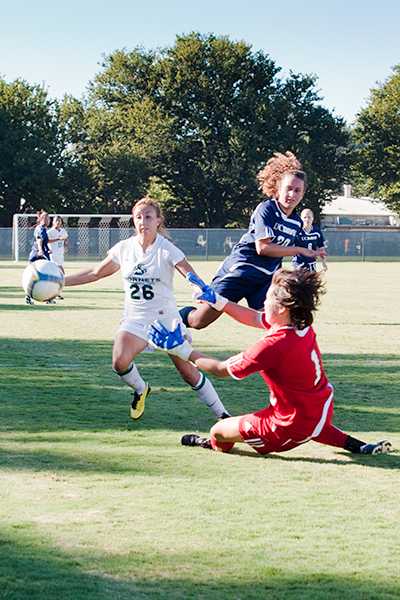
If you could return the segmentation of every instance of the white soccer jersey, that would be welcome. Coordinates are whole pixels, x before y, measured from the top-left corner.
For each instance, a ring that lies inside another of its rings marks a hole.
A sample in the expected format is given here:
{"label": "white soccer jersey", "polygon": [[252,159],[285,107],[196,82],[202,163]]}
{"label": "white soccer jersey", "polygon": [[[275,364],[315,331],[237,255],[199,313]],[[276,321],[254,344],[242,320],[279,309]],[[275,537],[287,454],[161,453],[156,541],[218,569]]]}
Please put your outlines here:
{"label": "white soccer jersey", "polygon": [[128,319],[144,317],[148,320],[159,318],[161,314],[178,313],[173,292],[173,277],[176,264],[185,259],[184,253],[161,235],[157,235],[155,242],[144,251],[137,238],[133,236],[118,243],[109,250],[109,255],[120,267],[125,293],[124,318]]}
{"label": "white soccer jersey", "polygon": [[62,228],[59,230],[55,228],[52,228],[47,231],[49,240],[59,239],[59,241],[49,244],[50,249],[51,253],[50,257],[52,261],[59,265],[63,265],[64,261],[64,251],[65,241],[68,237],[68,234],[64,228]]}

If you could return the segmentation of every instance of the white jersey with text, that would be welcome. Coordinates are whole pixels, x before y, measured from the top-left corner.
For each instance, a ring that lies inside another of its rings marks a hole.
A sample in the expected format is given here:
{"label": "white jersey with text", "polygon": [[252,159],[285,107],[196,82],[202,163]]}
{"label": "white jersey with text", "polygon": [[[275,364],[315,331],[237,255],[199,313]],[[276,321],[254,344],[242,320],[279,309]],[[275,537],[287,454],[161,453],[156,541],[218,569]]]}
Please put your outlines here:
{"label": "white jersey with text", "polygon": [[54,262],[58,265],[63,265],[64,261],[64,254],[65,242],[68,238],[68,234],[64,228],[56,229],[58,228],[50,228],[47,232],[50,243],[53,240],[59,240],[49,244],[51,252],[50,258],[52,262]]}
{"label": "white jersey with text", "polygon": [[173,278],[176,264],[185,259],[184,253],[164,237],[158,234],[154,243],[144,251],[137,238],[133,236],[118,243],[110,249],[108,253],[112,260],[120,266],[125,294],[124,319],[151,318],[160,318],[159,315],[178,312],[173,292]]}

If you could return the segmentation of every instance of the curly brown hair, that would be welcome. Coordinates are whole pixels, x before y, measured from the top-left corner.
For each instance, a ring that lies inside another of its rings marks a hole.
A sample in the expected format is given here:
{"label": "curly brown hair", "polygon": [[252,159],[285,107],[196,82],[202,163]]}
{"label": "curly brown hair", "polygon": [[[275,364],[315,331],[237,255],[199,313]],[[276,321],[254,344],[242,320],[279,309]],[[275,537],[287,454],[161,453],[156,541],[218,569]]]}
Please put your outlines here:
{"label": "curly brown hair", "polygon": [[138,208],[145,208],[150,207],[154,209],[156,213],[157,217],[161,219],[161,222],[158,228],[159,233],[162,235],[167,236],[167,232],[166,228],[163,214],[160,206],[158,202],[149,196],[145,196],[137,201],[136,201],[132,208],[132,218],[135,212]]}
{"label": "curly brown hair", "polygon": [[325,293],[325,287],[319,273],[315,272],[311,272],[304,269],[288,270],[290,269],[280,269],[274,273],[272,280],[272,296],[277,305],[285,307],[289,310],[291,324],[298,329],[303,329],[313,323],[313,312],[316,311],[320,301],[320,296]]}
{"label": "curly brown hair", "polygon": [[279,185],[284,175],[289,174],[295,175],[304,181],[305,189],[307,185],[307,177],[305,173],[302,169],[302,164],[292,152],[288,151],[284,153],[275,152],[273,157],[268,160],[265,166],[261,169],[257,175],[257,179],[259,183],[259,187],[265,196],[276,198],[279,196]]}

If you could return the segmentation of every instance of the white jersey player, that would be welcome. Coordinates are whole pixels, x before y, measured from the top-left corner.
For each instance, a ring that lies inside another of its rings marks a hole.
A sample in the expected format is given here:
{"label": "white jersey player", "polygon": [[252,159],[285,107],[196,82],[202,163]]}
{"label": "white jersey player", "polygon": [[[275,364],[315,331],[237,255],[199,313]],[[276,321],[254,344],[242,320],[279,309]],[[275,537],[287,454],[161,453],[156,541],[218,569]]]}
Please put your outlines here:
{"label": "white jersey player", "polygon": [[63,219],[59,216],[54,217],[52,227],[47,231],[51,250],[50,260],[55,263],[64,271],[64,257],[66,242],[67,244],[68,235],[67,231],[64,229],[63,224],[64,226]]}
{"label": "white jersey player", "polygon": [[120,328],[121,331],[128,331],[146,340],[148,326],[155,319],[160,319],[164,322],[172,324],[174,319],[180,319],[173,293],[173,277],[176,266],[183,261],[186,262],[184,253],[162,235],[157,234],[155,240],[145,251],[140,242],[139,236],[132,237],[116,244],[108,253],[113,263],[120,267],[125,294],[125,300],[123,318]]}
{"label": "white jersey player", "polygon": [[[147,339],[148,327],[156,318],[170,328],[175,319],[181,321],[173,293],[173,276],[176,268],[184,277],[193,269],[186,259],[183,253],[160,233],[164,230],[162,214],[158,203],[146,196],[133,206],[132,211],[136,235],[118,243],[110,249],[106,258],[99,264],[88,270],[66,277],[65,286],[78,285],[96,281],[120,270],[122,277],[125,294],[125,300],[123,318],[115,338],[113,349],[113,368],[123,381],[134,390],[131,406],[131,417],[136,420],[144,413],[145,401],[150,392],[150,386],[142,378],[133,361],[134,357],[146,349],[148,345]],[[210,381],[192,364],[172,355],[171,358],[182,377],[196,392],[200,400],[212,410],[217,418],[223,418],[229,416]]]}

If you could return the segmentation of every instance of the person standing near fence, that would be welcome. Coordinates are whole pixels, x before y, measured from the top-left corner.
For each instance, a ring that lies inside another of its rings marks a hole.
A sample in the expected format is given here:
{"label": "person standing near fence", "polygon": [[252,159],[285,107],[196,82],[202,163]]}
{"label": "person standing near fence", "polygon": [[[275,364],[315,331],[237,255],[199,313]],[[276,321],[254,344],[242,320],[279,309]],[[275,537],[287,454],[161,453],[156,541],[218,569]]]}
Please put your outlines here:
{"label": "person standing near fence", "polygon": [[[322,233],[319,227],[314,224],[314,214],[312,210],[308,208],[302,210],[300,215],[303,225],[301,230],[296,237],[295,244],[298,246],[316,250],[327,247]],[[312,271],[317,271],[317,258],[308,257],[302,254],[294,255],[292,262],[295,268],[303,268]],[[327,271],[327,266],[323,256],[321,258],[322,266],[324,271]]]}
{"label": "person standing near fence", "polygon": [[[314,260],[319,256],[324,257],[326,253],[324,248],[314,250],[294,245],[296,238],[302,228],[302,222],[295,210],[303,198],[307,185],[307,178],[300,162],[294,154],[289,151],[285,153],[275,153],[257,175],[260,189],[267,198],[257,206],[251,217],[248,230],[234,246],[230,254],[224,261],[212,280],[211,288],[231,301],[236,303],[245,298],[249,307],[258,310],[262,309],[266,293],[270,285],[274,272],[281,267],[283,257],[301,254]],[[186,326],[201,329],[218,319],[221,313],[206,304],[196,308],[188,305],[180,310],[181,317]]]}
{"label": "person standing near fence", "polygon": [[64,223],[63,219],[59,216],[55,216],[53,219],[52,226],[48,231],[48,236],[51,247],[51,260],[59,266],[63,273],[65,273],[64,267],[65,249],[67,245],[68,234],[64,227]]}
{"label": "person standing near fence", "polygon": [[41,211],[37,218],[37,223],[34,230],[34,238],[32,246],[29,257],[29,261],[32,262],[39,259],[43,259],[50,260],[50,255],[51,251],[49,246],[48,229],[50,221],[48,213],[45,211]]}
{"label": "person standing near fence", "polygon": [[[57,264],[62,272],[65,274],[64,265],[64,261],[65,249],[67,245],[68,234],[64,227],[64,221],[60,216],[56,216],[53,218],[52,227],[48,231],[49,243],[51,247],[51,261]],[[55,303],[55,300],[50,300],[49,303]],[[63,299],[63,296],[59,295],[58,298]]]}
{"label": "person standing near fence", "polygon": [[[48,213],[45,211],[41,211],[37,213],[37,223],[34,232],[34,238],[31,250],[29,256],[29,262],[34,262],[41,259],[50,260],[51,251],[49,245],[48,230],[49,222],[50,222]],[[32,298],[28,293],[25,297],[25,303],[32,306],[34,303]]]}
{"label": "person standing near fence", "polygon": [[[112,363],[113,369],[124,383],[133,389],[133,394],[130,413],[132,419],[137,420],[142,416],[145,408],[145,402],[151,391],[150,385],[143,380],[134,362],[134,358],[148,348],[147,331],[154,319],[158,319],[167,325],[180,318],[173,293],[173,276],[176,269],[183,277],[192,270],[183,253],[165,237],[164,219],[159,204],[147,196],[134,204],[132,212],[136,234],[116,244],[109,250],[108,255],[102,262],[88,269],[65,278],[65,286],[75,286],[97,281],[121,270],[125,297],[124,313],[114,341]],[[210,380],[206,377],[193,365],[176,357],[171,357],[174,364],[183,379],[196,392],[198,399],[210,409],[217,418],[224,418],[229,416]]]}

